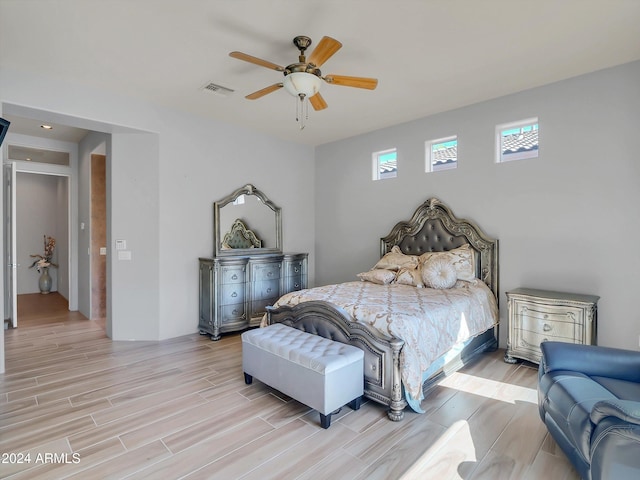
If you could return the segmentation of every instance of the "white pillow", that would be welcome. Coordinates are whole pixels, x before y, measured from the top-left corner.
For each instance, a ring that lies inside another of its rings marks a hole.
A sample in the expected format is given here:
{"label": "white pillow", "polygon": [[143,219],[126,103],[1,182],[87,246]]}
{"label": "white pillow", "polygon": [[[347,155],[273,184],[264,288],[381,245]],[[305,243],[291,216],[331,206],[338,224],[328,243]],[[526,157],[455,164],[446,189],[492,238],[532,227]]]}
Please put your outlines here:
{"label": "white pillow", "polygon": [[392,247],[391,251],[383,256],[372,269],[382,269],[398,271],[403,268],[418,268],[418,257],[413,255],[407,255],[403,253],[398,245]]}
{"label": "white pillow", "polygon": [[389,284],[395,280],[396,273],[390,270],[378,269],[374,269],[369,271],[361,273],[357,275],[362,281],[367,281],[373,283],[385,285],[385,284]]}
{"label": "white pillow", "polygon": [[436,289],[447,289],[453,287],[457,280],[457,274],[456,269],[450,259],[440,256],[436,256],[429,259],[422,265],[422,277],[424,284],[428,287]]}
{"label": "white pillow", "polygon": [[472,281],[476,279],[475,270],[475,252],[469,244],[465,244],[460,247],[444,252],[429,252],[422,254],[419,258],[421,264],[424,265],[429,260],[437,258],[444,258],[452,263],[456,271],[457,278],[461,280]]}
{"label": "white pillow", "polygon": [[421,272],[419,268],[414,268],[410,269],[404,268],[399,270],[396,277],[395,283],[399,284],[406,285],[414,286],[418,288],[423,288],[424,284],[421,276]]}

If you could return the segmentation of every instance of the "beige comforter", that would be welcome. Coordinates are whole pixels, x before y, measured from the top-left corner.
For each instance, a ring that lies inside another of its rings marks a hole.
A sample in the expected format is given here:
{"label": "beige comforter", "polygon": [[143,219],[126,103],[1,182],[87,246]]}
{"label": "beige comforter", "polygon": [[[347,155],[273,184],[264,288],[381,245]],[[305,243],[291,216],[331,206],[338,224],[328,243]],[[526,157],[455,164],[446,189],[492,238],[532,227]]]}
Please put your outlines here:
{"label": "beige comforter", "polygon": [[363,281],[358,281],[320,287],[289,293],[280,298],[274,306],[288,305],[293,306],[305,301],[323,300],[342,307],[358,322],[372,326],[387,335],[396,337],[406,341],[400,358],[403,384],[407,393],[416,399],[422,398],[422,375],[435,360],[459,342],[469,339],[489,329],[498,322],[498,311],[496,301],[490,289],[482,282],[478,280],[472,282],[458,281],[453,288],[441,290],[394,284],[380,285]]}

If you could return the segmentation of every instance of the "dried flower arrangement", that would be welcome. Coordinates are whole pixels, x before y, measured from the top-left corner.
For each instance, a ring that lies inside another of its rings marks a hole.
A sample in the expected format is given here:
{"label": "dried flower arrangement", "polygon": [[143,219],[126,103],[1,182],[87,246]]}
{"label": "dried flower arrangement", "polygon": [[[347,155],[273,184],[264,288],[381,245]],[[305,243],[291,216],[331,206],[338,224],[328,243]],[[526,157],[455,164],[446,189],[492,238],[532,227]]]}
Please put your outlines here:
{"label": "dried flower arrangement", "polygon": [[33,269],[34,265],[39,273],[41,268],[45,268],[50,266],[57,267],[59,266],[51,261],[52,259],[55,248],[56,242],[55,238],[50,236],[44,235],[44,255],[36,254],[29,255],[33,258],[38,258],[28,267]]}

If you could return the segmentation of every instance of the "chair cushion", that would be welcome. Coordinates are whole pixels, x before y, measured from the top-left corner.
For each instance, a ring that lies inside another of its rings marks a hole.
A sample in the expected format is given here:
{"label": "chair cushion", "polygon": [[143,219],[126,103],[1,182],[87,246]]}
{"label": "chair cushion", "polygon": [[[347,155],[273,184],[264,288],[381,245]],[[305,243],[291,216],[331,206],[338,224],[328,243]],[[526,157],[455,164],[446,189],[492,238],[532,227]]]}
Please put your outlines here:
{"label": "chair cushion", "polygon": [[594,381],[588,376],[578,372],[558,370],[547,373],[540,380],[540,389],[544,396],[544,407],[547,414],[555,421],[559,428],[575,446],[588,463],[590,458],[590,445],[593,426],[590,419],[590,414],[593,407],[598,401],[616,399],[616,396],[600,384]]}
{"label": "chair cushion", "polygon": [[640,383],[632,382],[613,378],[594,376],[590,378],[601,385],[613,394],[617,398],[621,400],[627,400],[640,401]]}

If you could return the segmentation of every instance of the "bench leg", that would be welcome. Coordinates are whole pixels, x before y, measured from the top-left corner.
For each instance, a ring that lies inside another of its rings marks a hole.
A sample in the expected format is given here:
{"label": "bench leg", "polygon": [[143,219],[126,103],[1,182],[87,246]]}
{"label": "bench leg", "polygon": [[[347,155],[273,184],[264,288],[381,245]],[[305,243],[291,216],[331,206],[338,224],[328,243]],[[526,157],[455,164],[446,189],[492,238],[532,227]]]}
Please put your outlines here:
{"label": "bench leg", "polygon": [[244,375],[245,383],[248,385],[252,383],[252,375],[250,375],[245,372],[244,371]]}
{"label": "bench leg", "polygon": [[362,397],[358,397],[352,401],[348,404],[351,409],[354,410],[359,410],[359,409],[361,405]]}
{"label": "bench leg", "polygon": [[331,419],[331,414],[325,415],[324,415],[321,413],[320,412],[321,427],[325,429],[327,429],[330,427]]}

